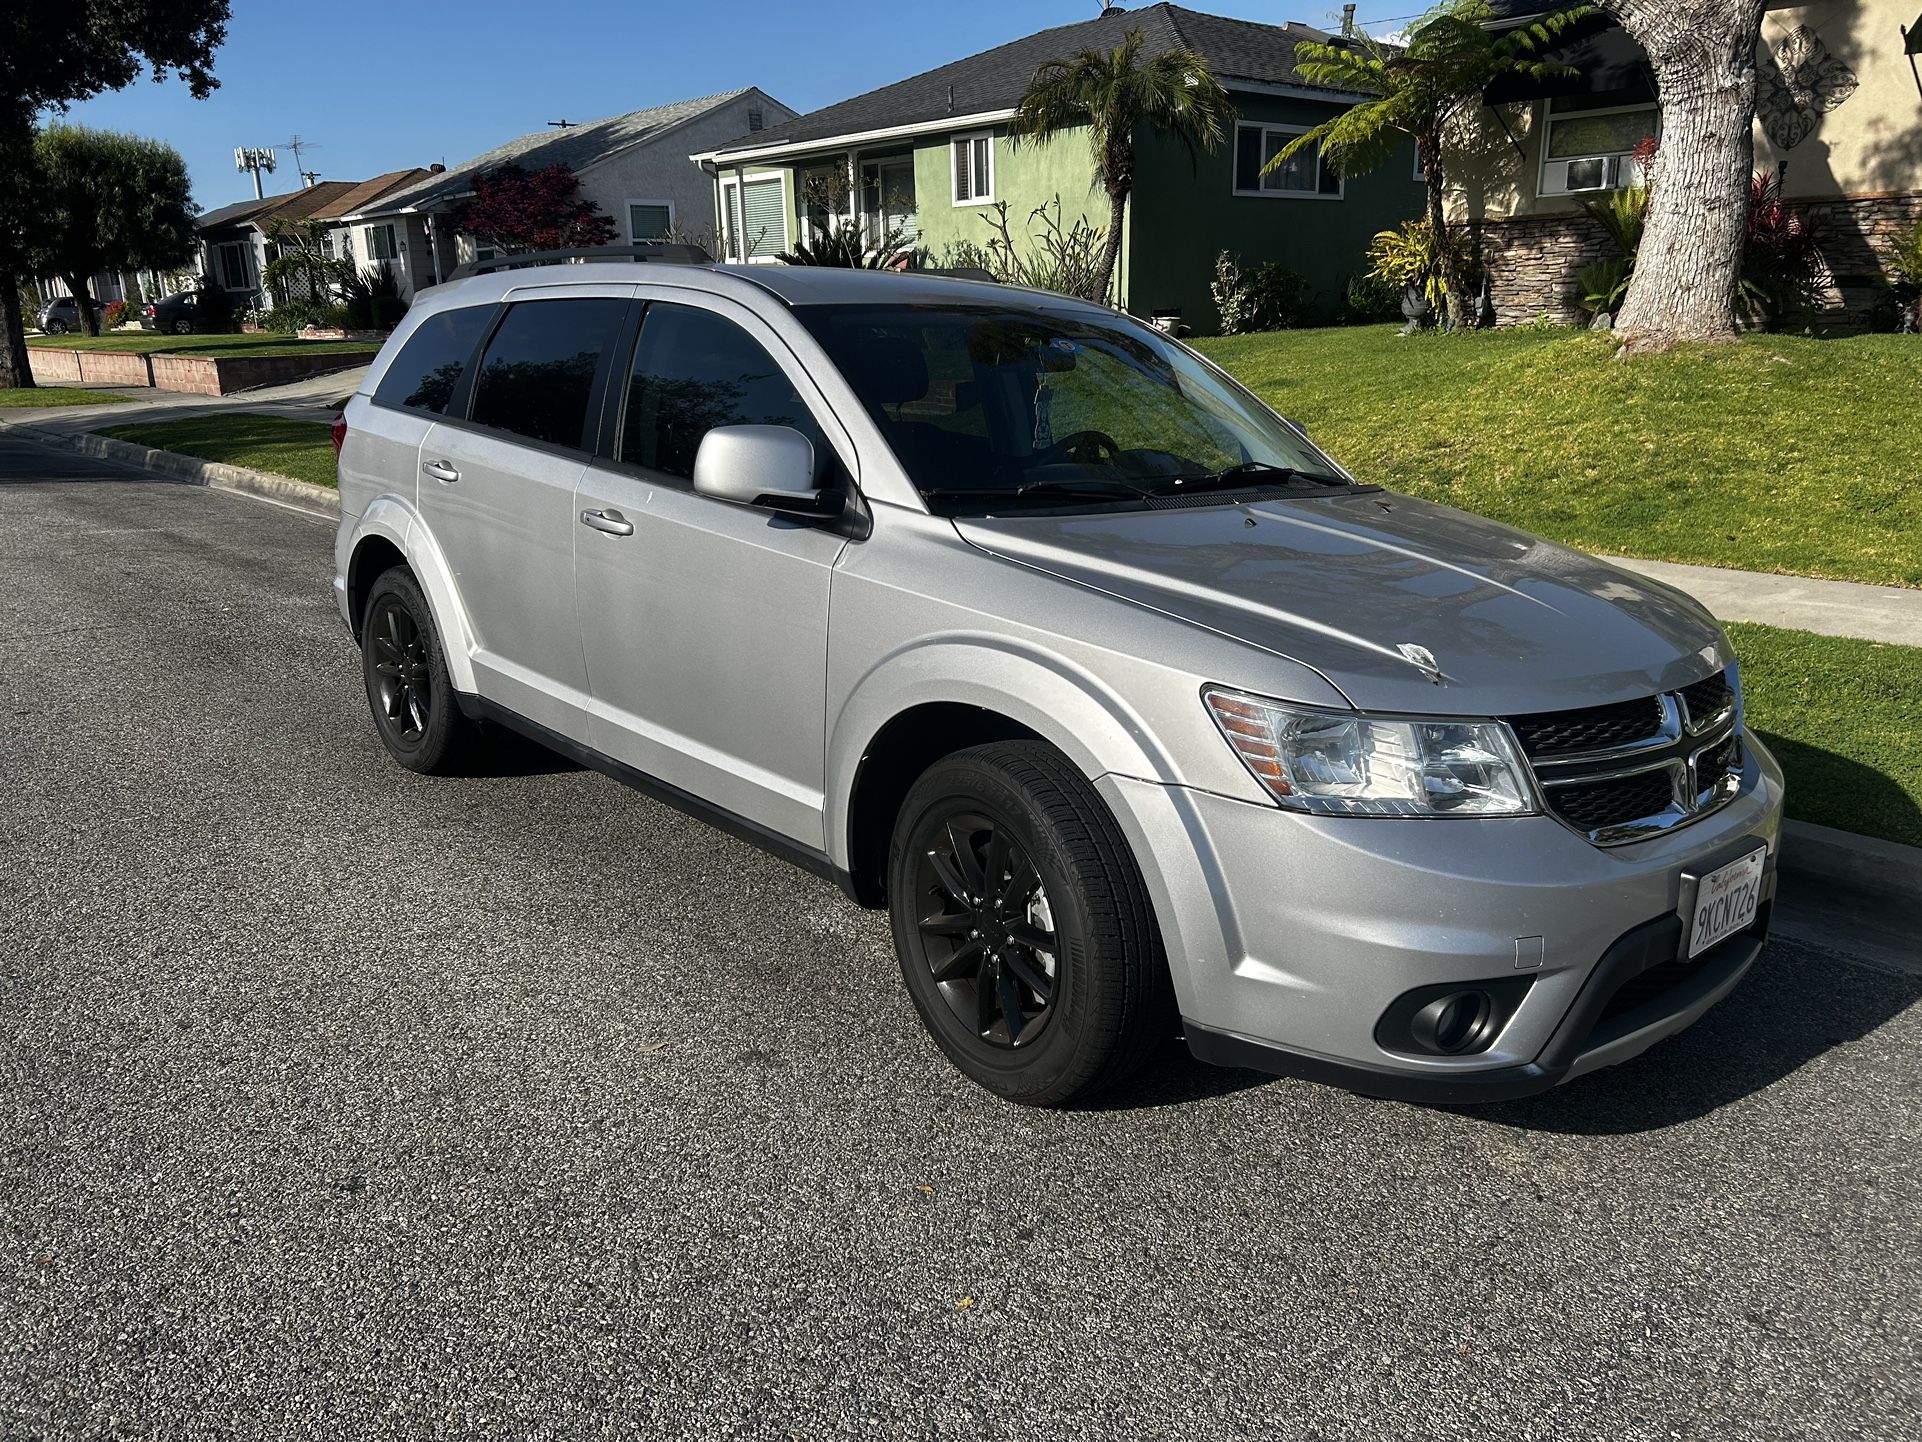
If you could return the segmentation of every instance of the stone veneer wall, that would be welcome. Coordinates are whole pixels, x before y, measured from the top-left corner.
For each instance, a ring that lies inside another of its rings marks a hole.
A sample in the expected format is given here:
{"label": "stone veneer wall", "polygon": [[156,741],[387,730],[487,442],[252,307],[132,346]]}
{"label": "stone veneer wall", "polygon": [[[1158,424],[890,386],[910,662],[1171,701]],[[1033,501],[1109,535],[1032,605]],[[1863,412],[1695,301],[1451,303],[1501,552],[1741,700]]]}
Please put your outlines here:
{"label": "stone veneer wall", "polygon": [[[1560,323],[1581,323],[1585,318],[1575,301],[1575,276],[1586,266],[1615,252],[1603,229],[1583,212],[1550,216],[1490,219],[1471,226],[1478,256],[1487,273],[1498,325],[1525,324],[1544,314]],[[1922,193],[1909,192],[1793,202],[1809,216],[1827,271],[1821,321],[1864,325],[1890,319],[1887,285],[1888,258],[1899,235],[1922,223]]]}

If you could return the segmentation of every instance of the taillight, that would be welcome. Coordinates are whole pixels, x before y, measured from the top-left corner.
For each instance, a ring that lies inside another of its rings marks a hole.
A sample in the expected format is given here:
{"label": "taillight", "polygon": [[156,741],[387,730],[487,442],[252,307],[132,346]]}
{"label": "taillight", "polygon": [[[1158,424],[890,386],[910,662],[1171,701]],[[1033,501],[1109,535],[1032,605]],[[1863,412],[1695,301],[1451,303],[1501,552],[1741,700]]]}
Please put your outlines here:
{"label": "taillight", "polygon": [[335,416],[330,429],[330,433],[333,446],[338,457],[341,451],[349,429],[343,414]]}

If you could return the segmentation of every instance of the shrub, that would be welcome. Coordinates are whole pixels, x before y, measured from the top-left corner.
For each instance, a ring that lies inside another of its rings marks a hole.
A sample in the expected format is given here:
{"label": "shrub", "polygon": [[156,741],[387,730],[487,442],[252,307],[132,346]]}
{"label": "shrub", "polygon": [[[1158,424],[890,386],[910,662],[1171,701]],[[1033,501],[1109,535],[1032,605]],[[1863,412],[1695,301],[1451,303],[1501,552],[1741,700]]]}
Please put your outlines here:
{"label": "shrub", "polygon": [[1291,328],[1303,320],[1306,280],[1300,273],[1275,262],[1264,262],[1245,270],[1231,253],[1223,250],[1216,262],[1216,275],[1210,289],[1221,319],[1224,334],[1232,335]]}
{"label": "shrub", "polygon": [[1358,272],[1350,277],[1345,288],[1339,319],[1344,324],[1373,324],[1401,319],[1401,290],[1372,272]]}
{"label": "shrub", "polygon": [[853,269],[887,269],[901,259],[905,242],[904,234],[898,230],[891,231],[870,248],[865,243],[861,225],[855,220],[843,220],[837,226],[816,235],[811,242],[798,243],[790,250],[779,253],[778,259],[789,265]]}
{"label": "shrub", "polygon": [[1604,229],[1631,267],[1639,248],[1646,221],[1649,193],[1647,187],[1635,186],[1611,192],[1601,198],[1584,201],[1584,209]]}
{"label": "shrub", "polygon": [[1740,297],[1752,320],[1764,328],[1772,328],[1793,313],[1811,308],[1816,302],[1821,265],[1820,250],[1806,217],[1784,203],[1778,177],[1759,173],[1752,177],[1740,283]]}
{"label": "shrub", "polygon": [[1898,237],[1890,255],[1890,265],[1896,298],[1902,309],[1902,329],[1909,332],[1922,331],[1922,223]]}
{"label": "shrub", "polygon": [[1051,291],[1105,304],[1108,296],[1100,288],[1100,260],[1106,231],[1079,216],[1072,225],[1063,225],[1062,203],[1057,195],[1051,206],[1045,203],[1029,213],[1025,245],[1019,245],[1010,232],[1007,202],[996,202],[981,218],[993,233],[984,244],[963,241],[947,244],[940,259],[943,268],[983,270],[1000,282]]}
{"label": "shrub", "polygon": [[[1443,314],[1448,293],[1442,251],[1435,241],[1427,220],[1406,221],[1397,228],[1376,233],[1368,252],[1374,274],[1400,292],[1412,287],[1420,291],[1438,316]],[[1448,240],[1460,265],[1466,267],[1468,258],[1466,238],[1454,231],[1449,231]]]}
{"label": "shrub", "polygon": [[102,330],[116,329],[126,321],[129,308],[128,303],[122,300],[115,300],[107,303],[103,308],[101,314]]}
{"label": "shrub", "polygon": [[1631,257],[1609,257],[1594,262],[1582,269],[1576,276],[1576,296],[1580,308],[1591,317],[1604,313],[1612,315],[1618,309],[1632,277],[1634,262]]}

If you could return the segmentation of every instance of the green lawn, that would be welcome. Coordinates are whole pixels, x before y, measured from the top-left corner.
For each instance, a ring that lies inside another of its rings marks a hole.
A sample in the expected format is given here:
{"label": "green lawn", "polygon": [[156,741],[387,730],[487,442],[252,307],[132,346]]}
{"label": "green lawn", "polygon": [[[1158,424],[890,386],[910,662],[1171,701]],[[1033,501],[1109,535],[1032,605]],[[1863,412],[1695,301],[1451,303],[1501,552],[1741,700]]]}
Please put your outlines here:
{"label": "green lawn", "polygon": [[1294,331],[1203,341],[1200,347],[1310,432],[1361,478],[1496,518],[1587,550],[1736,568],[1922,586],[1922,339],[1885,334],[1821,340],[1757,335],[1731,347],[1693,348],[1622,363],[1608,338],[1583,332],[1512,330],[1399,338],[1391,326]]}
{"label": "green lawn", "polygon": [[1753,624],[1730,624],[1726,627],[1741,660],[1747,723],[1760,734],[1782,762],[1787,779],[1789,816],[1910,845],[1922,845],[1922,649],[1816,635]]}
{"label": "green lawn", "polygon": [[142,353],[151,352],[190,353],[217,356],[304,354],[332,352],[367,352],[379,349],[377,344],[364,341],[300,341],[278,333],[177,335],[140,331],[118,331],[97,337],[73,335],[29,337],[27,343],[31,347]]}
{"label": "green lawn", "polygon": [[235,413],[225,415],[119,426],[102,430],[100,434],[144,446],[271,472],[331,488],[337,483],[335,454],[327,424],[274,416]]}
{"label": "green lawn", "polygon": [[0,408],[26,408],[104,404],[131,403],[131,398],[109,392],[68,387],[38,386],[29,388],[0,388]]}

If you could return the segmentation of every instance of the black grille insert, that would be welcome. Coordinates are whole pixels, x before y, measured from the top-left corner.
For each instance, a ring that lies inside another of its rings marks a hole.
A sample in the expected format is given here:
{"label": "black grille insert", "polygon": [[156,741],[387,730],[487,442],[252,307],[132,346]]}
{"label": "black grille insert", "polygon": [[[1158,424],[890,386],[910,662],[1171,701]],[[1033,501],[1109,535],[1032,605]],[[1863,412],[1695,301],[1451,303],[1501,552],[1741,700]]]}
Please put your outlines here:
{"label": "black grille insert", "polygon": [[1684,699],[1690,725],[1696,727],[1727,709],[1733,698],[1733,690],[1725,674],[1717,674],[1683,688],[1681,693]]}
{"label": "black grille insert", "polygon": [[1658,815],[1675,800],[1670,769],[1665,767],[1628,776],[1587,783],[1547,788],[1546,797],[1550,809],[1578,830],[1590,832]]}
{"label": "black grille insert", "polygon": [[1664,715],[1660,697],[1652,696],[1641,699],[1595,707],[1514,717],[1511,723],[1526,753],[1532,759],[1612,749],[1651,739],[1660,733]]}

